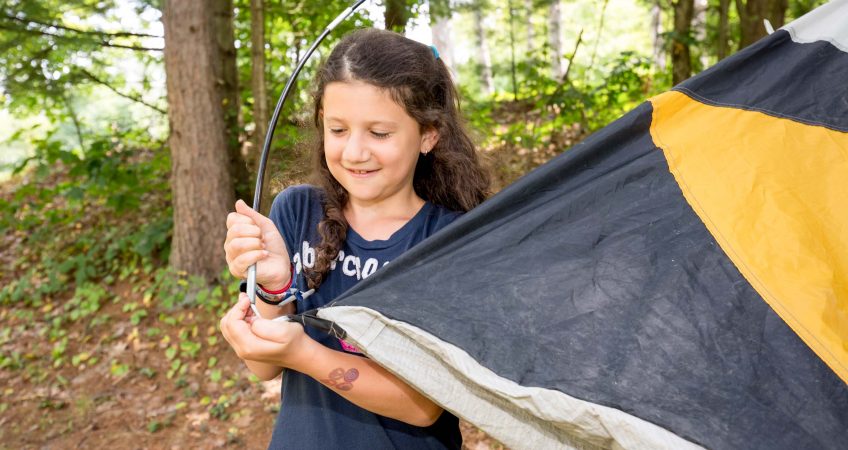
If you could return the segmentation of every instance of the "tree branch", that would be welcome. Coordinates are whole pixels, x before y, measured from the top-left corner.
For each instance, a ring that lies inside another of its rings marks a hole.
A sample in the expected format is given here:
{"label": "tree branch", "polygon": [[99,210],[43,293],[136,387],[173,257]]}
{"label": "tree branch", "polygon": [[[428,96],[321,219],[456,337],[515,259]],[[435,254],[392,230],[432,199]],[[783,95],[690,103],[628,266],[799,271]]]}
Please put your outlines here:
{"label": "tree branch", "polygon": [[[30,61],[31,62],[38,59],[42,59],[46,57],[53,49],[52,47],[45,47],[40,50],[34,54]],[[33,67],[27,64],[22,64],[21,67],[8,74],[6,77],[7,80],[11,79],[14,80],[22,71],[29,70]]]}
{"label": "tree branch", "polygon": [[132,101],[146,106],[164,115],[168,115],[166,111],[152,104],[151,104],[136,96],[120,92],[119,90],[108,83],[100,79],[93,74],[86,70],[78,67],[79,72],[83,74],[87,78],[94,82],[107,88],[115,94]]}
{"label": "tree branch", "polygon": [[600,19],[598,29],[598,35],[595,42],[588,69],[593,67],[596,55],[599,42],[601,39],[604,24],[605,14],[609,0],[604,0],[603,6],[602,6]]}
{"label": "tree branch", "polygon": [[568,65],[565,72],[561,78],[555,89],[548,97],[546,104],[551,106],[566,84],[573,86],[573,85],[569,77],[577,52],[582,42],[582,37],[584,30],[581,28],[571,54],[567,59]]}
{"label": "tree branch", "polygon": [[68,98],[64,92],[61,93],[61,98],[65,106],[68,111],[74,125],[82,153],[85,154],[86,150],[85,144],[83,139],[83,135],[80,122],[75,111],[72,107]]}
{"label": "tree branch", "polygon": [[[11,31],[54,37],[54,38],[74,41],[79,41],[80,37],[69,36],[51,33],[41,30],[12,27],[0,23],[0,29],[3,29]],[[115,44],[107,40],[93,40],[92,42],[105,47],[121,48],[139,51],[163,51],[163,48],[156,48],[150,47]]]}
{"label": "tree branch", "polygon": [[4,14],[3,17],[4,18],[25,24],[36,24],[45,27],[50,27],[81,34],[86,34],[107,37],[138,37],[161,38],[163,37],[144,33],[126,32],[106,32],[98,30],[85,30],[29,18],[22,19],[8,14]]}
{"label": "tree branch", "polygon": [[570,71],[573,65],[573,62],[575,58],[580,45],[582,42],[582,37],[584,29],[581,28],[574,46],[571,56],[567,58],[568,64],[566,71],[561,79],[560,86],[564,85],[565,83],[569,82],[569,77]]}

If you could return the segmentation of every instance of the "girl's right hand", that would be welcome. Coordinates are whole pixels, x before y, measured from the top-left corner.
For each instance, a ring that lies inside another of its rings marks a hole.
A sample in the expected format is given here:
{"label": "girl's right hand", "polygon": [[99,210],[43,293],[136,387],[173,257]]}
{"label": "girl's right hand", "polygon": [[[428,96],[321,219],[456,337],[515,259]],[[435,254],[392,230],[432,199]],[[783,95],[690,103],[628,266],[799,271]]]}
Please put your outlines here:
{"label": "girl's right hand", "polygon": [[244,201],[239,200],[235,203],[236,211],[229,214],[226,223],[228,229],[224,246],[228,266],[231,273],[238,278],[246,280],[248,267],[256,263],[256,282],[269,290],[277,290],[282,288],[288,283],[291,276],[291,264],[285,242],[275,224],[268,218],[250,208]]}

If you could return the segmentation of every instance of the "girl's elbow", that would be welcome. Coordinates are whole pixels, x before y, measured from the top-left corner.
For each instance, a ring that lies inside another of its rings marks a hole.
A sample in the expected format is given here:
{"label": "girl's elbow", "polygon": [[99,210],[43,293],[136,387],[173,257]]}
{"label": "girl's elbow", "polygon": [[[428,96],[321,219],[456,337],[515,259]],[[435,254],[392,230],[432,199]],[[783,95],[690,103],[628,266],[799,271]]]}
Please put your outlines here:
{"label": "girl's elbow", "polygon": [[410,417],[407,423],[414,426],[421,427],[428,427],[432,425],[436,422],[443,412],[443,408],[433,404],[433,407],[420,410],[416,413],[414,417]]}
{"label": "girl's elbow", "polygon": [[254,372],[254,376],[255,374],[259,380],[265,382],[273,380],[278,376],[279,376],[280,372],[274,373],[263,373],[259,374]]}

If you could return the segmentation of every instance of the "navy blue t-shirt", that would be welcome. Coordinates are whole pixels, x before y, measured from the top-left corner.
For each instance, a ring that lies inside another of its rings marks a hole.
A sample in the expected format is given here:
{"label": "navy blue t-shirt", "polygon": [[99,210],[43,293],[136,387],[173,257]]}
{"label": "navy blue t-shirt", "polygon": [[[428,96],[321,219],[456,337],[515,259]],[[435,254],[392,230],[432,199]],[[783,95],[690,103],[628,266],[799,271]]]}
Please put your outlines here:
{"label": "navy blue t-shirt", "polygon": [[[431,427],[418,427],[372,413],[355,405],[310,377],[288,368],[283,374],[281,409],[277,417],[269,449],[276,449],[415,449],[431,449],[460,448],[462,440],[456,417],[445,411]],[[386,240],[367,241],[349,227],[345,244],[320,287],[314,294],[295,306],[299,313],[323,306],[424,239],[455,220],[459,214],[427,202],[413,218]],[[314,186],[303,185],[287,188],[276,197],[269,215],[284,237],[296,274],[294,285],[303,291],[307,290],[303,272],[304,266],[312,268],[315,262],[315,248],[321,240],[316,228],[323,216],[322,191]],[[333,350],[358,353],[358,349],[323,332],[306,327],[307,335]]]}

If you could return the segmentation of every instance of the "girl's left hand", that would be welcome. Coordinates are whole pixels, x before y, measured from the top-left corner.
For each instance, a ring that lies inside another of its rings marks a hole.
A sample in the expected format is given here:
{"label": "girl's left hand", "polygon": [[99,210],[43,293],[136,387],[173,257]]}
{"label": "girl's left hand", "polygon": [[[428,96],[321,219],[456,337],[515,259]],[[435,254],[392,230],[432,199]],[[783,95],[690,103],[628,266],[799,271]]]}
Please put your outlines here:
{"label": "girl's left hand", "polygon": [[238,302],[224,316],[220,322],[220,328],[225,338],[240,359],[256,361],[286,367],[293,367],[300,360],[307,355],[307,349],[313,341],[306,334],[301,324],[294,322],[276,322],[255,316],[250,307],[249,299],[245,293],[241,293]]}

